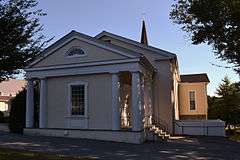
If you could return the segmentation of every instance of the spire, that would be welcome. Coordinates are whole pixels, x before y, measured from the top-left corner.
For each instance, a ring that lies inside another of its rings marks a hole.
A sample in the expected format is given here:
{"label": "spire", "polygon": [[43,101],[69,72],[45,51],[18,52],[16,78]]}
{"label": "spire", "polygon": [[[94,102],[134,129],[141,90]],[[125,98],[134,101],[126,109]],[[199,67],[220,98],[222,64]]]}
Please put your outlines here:
{"label": "spire", "polygon": [[143,44],[148,45],[147,33],[144,19],[142,23],[142,27],[141,40],[142,45]]}

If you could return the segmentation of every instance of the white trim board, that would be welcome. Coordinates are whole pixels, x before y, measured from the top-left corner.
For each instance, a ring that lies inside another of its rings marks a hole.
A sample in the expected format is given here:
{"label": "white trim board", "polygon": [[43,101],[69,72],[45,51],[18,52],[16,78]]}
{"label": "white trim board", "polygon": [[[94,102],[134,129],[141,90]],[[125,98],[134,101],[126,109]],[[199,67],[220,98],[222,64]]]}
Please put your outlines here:
{"label": "white trim board", "polygon": [[80,67],[97,66],[102,65],[117,64],[133,62],[136,62],[141,61],[137,58],[133,59],[128,59],[118,60],[106,61],[94,62],[90,62],[75,64],[63,65],[55,66],[43,67],[33,68],[29,68],[25,69],[26,72],[33,71],[49,70],[56,69],[71,68]]}
{"label": "white trim board", "polygon": [[119,72],[123,71],[138,72],[144,72],[142,65],[137,62],[133,62],[131,63],[114,64],[95,66],[76,67],[74,67],[64,68],[44,70],[39,70],[27,71],[26,76],[27,79],[45,77],[49,77],[68,76],[85,75],[89,74],[108,73]]}

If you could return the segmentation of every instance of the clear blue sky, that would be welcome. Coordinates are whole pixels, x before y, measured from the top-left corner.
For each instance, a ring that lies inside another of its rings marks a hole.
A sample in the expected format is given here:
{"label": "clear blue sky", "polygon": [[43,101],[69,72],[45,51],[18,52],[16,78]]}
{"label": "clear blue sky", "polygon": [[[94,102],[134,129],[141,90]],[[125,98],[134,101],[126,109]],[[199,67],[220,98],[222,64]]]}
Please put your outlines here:
{"label": "clear blue sky", "polygon": [[211,82],[208,87],[208,93],[213,95],[217,86],[225,75],[228,75],[232,81],[239,81],[239,77],[230,69],[219,68],[211,65],[209,62],[223,65],[227,64],[215,59],[215,57],[210,46],[204,45],[200,45],[196,46],[192,45],[189,36],[180,30],[180,26],[173,24],[169,18],[169,13],[171,9],[171,5],[175,2],[172,0],[124,0],[119,1],[107,0],[89,0],[85,1],[81,0],[52,0],[48,1],[40,1],[39,5],[48,15],[40,19],[45,28],[44,32],[47,37],[55,37],[52,43],[72,30],[76,30],[89,35],[94,36],[104,30],[135,40],[139,41],[140,37],[142,13],[145,13],[145,19],[147,27],[148,36],[150,45],[166,50],[170,51],[177,54],[181,74],[200,73],[207,73]]}

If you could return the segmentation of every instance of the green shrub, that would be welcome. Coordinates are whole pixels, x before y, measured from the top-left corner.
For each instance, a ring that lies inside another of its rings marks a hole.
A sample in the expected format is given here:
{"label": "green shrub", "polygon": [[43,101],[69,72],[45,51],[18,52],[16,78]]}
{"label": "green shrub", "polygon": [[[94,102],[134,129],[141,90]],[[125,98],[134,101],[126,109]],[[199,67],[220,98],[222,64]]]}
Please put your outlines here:
{"label": "green shrub", "polygon": [[24,89],[23,91],[19,92],[13,100],[12,100],[10,113],[9,122],[9,128],[10,132],[15,133],[23,133],[23,129],[25,126],[25,121],[26,103],[26,90]]}

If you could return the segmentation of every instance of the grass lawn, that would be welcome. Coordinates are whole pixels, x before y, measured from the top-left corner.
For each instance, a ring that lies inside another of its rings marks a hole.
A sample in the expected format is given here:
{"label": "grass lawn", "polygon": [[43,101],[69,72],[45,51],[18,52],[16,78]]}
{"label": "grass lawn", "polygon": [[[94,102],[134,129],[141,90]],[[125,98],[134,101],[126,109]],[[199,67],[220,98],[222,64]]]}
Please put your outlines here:
{"label": "grass lawn", "polygon": [[69,157],[58,155],[47,154],[34,152],[26,151],[11,149],[0,148],[0,160],[91,160],[88,158],[77,158]]}
{"label": "grass lawn", "polygon": [[240,128],[236,128],[238,129],[233,129],[229,134],[229,131],[227,131],[227,135],[229,136],[229,139],[235,141],[240,142]]}

